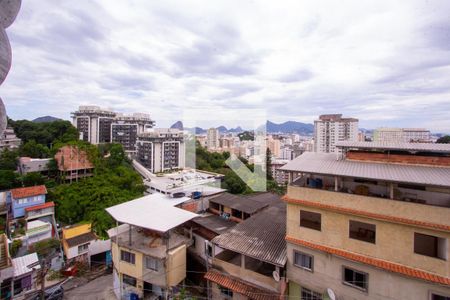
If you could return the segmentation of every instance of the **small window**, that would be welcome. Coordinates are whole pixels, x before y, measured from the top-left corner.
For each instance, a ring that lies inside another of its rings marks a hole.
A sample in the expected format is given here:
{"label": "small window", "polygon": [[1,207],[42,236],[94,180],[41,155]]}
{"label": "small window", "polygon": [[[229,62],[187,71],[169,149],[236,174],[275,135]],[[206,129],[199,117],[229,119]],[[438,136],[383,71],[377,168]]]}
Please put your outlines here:
{"label": "small window", "polygon": [[375,244],[376,238],[376,225],[372,224],[366,223],[350,220],[349,223],[349,236],[350,238],[359,240]]}
{"label": "small window", "polygon": [[123,261],[127,262],[131,264],[135,264],[135,254],[127,251],[121,250],[121,261]]}
{"label": "small window", "polygon": [[345,267],[343,269],[343,280],[344,284],[366,291],[367,291],[368,285],[368,274],[363,272],[358,271]]}
{"label": "small window", "polygon": [[446,296],[437,294],[436,293],[432,293],[431,296],[431,300],[450,300],[450,296]]}
{"label": "small window", "polygon": [[301,300],[323,300],[322,294],[315,292],[303,287],[301,287]]}
{"label": "small window", "polygon": [[222,295],[228,298],[233,298],[233,291],[227,288],[220,286],[219,287],[220,291],[221,295]]}
{"label": "small window", "polygon": [[122,274],[122,281],[123,283],[128,285],[133,286],[135,287],[136,285],[136,278],[129,276],[125,274]]}
{"label": "small window", "polygon": [[212,245],[208,243],[205,243],[205,253],[207,257],[212,257]]}
{"label": "small window", "polygon": [[89,245],[89,243],[81,245],[78,246],[78,254],[80,254],[84,252],[88,251]]}
{"label": "small window", "polygon": [[294,252],[294,264],[298,267],[311,271],[313,270],[313,256],[303,253],[295,251]]}
{"label": "small window", "polygon": [[418,233],[414,233],[414,253],[419,254],[446,260],[447,259],[446,254],[447,250],[447,241],[445,238],[441,238],[429,235]]}
{"label": "small window", "polygon": [[158,260],[155,258],[147,256],[146,259],[146,268],[151,270],[158,271]]}
{"label": "small window", "polygon": [[300,213],[300,226],[316,230],[321,231],[321,215],[322,214],[313,212],[301,210]]}

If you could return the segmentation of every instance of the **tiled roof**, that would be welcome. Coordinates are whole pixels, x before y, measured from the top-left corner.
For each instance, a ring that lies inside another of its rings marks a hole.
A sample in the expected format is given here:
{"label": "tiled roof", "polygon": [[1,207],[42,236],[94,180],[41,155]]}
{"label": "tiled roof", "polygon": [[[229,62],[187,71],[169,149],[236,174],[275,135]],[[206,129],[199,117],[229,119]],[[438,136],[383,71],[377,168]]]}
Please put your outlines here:
{"label": "tiled roof", "polygon": [[66,240],[66,241],[69,247],[73,247],[75,246],[84,244],[96,239],[97,238],[95,234],[91,232],[89,232],[84,234],[67,239]]}
{"label": "tiled roof", "polygon": [[280,168],[280,170],[316,174],[343,176],[354,178],[358,178],[373,179],[388,182],[397,182],[437,186],[450,187],[450,167],[440,166],[428,166],[414,165],[398,164],[379,162],[355,161],[350,160],[336,159],[336,153],[326,153],[306,152],[296,158]]}
{"label": "tiled roof", "polygon": [[89,160],[86,151],[82,150],[75,146],[62,146],[58,151],[55,156],[55,161],[56,159],[58,165],[58,169],[61,171],[80,170],[93,168],[93,164]]}
{"label": "tiled roof", "polygon": [[305,206],[323,209],[337,212],[347,214],[358,215],[370,218],[396,223],[398,223],[434,229],[437,230],[450,232],[450,226],[444,224],[440,224],[429,222],[420,221],[406,218],[386,215],[348,208],[326,204],[319,203],[305,200],[294,199],[284,195],[283,200],[288,203],[304,205]]}
{"label": "tiled roof", "polygon": [[47,194],[47,190],[45,186],[46,185],[38,185],[40,186],[35,186],[19,188],[11,189],[11,193],[13,198],[16,199],[23,198],[40,195]]}
{"label": "tiled roof", "polygon": [[54,202],[48,202],[34,206],[25,208],[25,211],[31,211],[35,210],[48,208],[53,207],[55,206]]}
{"label": "tiled roof", "polygon": [[281,297],[274,292],[256,287],[250,284],[249,284],[225,274],[222,274],[216,271],[211,270],[206,273],[204,277],[208,280],[214,282],[219,285],[229,289],[235,292],[246,296],[250,299],[257,300],[277,300]]}
{"label": "tiled roof", "polygon": [[270,263],[279,266],[284,266],[287,259],[285,238],[286,230],[286,204],[280,201],[275,205],[271,206],[240,223],[231,229],[213,239],[212,242],[222,248],[244,254],[258,260]]}
{"label": "tiled roof", "polygon": [[317,244],[303,240],[297,239],[293,237],[286,236],[286,241],[302,246],[321,251],[335,255],[357,262],[369,265],[386,270],[392,272],[415,278],[440,284],[446,285],[450,285],[450,278],[438,275],[428,272],[416,269],[399,264],[386,261],[361,255],[346,251]]}
{"label": "tiled roof", "polygon": [[242,196],[244,195],[235,195],[228,193],[224,193],[220,195],[209,200],[211,202],[217,203],[230,208],[245,212],[245,213],[252,214],[265,207],[278,201],[281,198],[277,195],[268,192],[266,193],[258,193],[250,195]]}

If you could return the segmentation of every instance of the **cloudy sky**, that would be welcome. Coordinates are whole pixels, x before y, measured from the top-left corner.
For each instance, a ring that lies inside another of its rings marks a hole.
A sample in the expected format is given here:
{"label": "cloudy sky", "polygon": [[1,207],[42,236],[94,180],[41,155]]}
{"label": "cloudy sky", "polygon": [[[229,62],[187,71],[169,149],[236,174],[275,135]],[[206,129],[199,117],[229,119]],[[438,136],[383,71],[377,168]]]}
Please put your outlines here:
{"label": "cloudy sky", "polygon": [[215,115],[228,109],[244,120],[252,109],[265,110],[270,120],[277,122],[290,120],[312,122],[319,114],[340,113],[360,119],[360,127],[371,128],[383,126],[426,127],[436,131],[450,131],[450,1],[229,1],[98,1],[24,0],[17,21],[7,30],[13,49],[13,66],[0,91],[10,117],[17,119],[51,115],[67,119],[79,105],[93,104],[125,112],[149,112],[160,126],[167,126],[180,118],[184,111],[201,108],[210,112],[199,117],[203,126],[216,125],[236,126],[236,120],[219,120]]}

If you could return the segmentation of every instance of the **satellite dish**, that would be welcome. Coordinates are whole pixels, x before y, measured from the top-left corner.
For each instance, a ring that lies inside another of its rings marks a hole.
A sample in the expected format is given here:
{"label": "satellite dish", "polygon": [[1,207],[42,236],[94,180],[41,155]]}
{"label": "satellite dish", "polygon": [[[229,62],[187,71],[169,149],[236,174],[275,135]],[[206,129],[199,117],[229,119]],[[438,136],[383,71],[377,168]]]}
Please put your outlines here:
{"label": "satellite dish", "polygon": [[334,292],[331,288],[327,288],[327,294],[330,299],[331,300],[336,300],[336,296]]}
{"label": "satellite dish", "polygon": [[275,270],[275,272],[274,270],[272,274],[274,279],[274,280],[278,282],[280,281],[280,277],[279,273]]}

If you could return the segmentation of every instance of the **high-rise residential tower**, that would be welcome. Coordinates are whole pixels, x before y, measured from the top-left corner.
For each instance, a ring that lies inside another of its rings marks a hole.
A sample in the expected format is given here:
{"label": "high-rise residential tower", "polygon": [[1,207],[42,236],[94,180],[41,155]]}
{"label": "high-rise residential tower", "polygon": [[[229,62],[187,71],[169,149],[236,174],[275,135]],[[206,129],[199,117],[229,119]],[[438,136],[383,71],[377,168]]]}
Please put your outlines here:
{"label": "high-rise residential tower", "polygon": [[116,143],[120,143],[123,147],[126,152],[130,154],[136,154],[137,150],[137,146],[136,143],[138,135],[153,127],[155,123],[151,118],[149,114],[139,113],[134,113],[130,115],[121,114],[117,114],[115,120],[111,124],[111,142]]}
{"label": "high-rise residential tower", "polygon": [[111,124],[114,120],[116,113],[107,109],[103,109],[98,106],[80,106],[78,110],[74,112],[72,112],[73,124],[78,130],[81,140],[87,141],[93,144],[106,143],[111,142]]}
{"label": "high-rise residential tower", "polygon": [[219,138],[220,137],[219,130],[215,128],[209,128],[207,131],[207,144],[206,144],[208,149],[215,149],[220,147]]}
{"label": "high-rise residential tower", "polygon": [[358,141],[358,119],[352,118],[343,118],[341,114],[330,114],[328,115],[323,115],[319,116],[319,119],[314,121],[314,140],[315,144],[314,147],[316,152],[323,152],[327,153],[335,151],[335,144],[339,141]]}
{"label": "high-rise residential tower", "polygon": [[379,128],[375,130],[373,135],[374,141],[381,142],[431,142],[431,134],[429,130],[422,128]]}
{"label": "high-rise residential tower", "polygon": [[165,129],[159,128],[139,134],[137,140],[137,160],[144,166],[152,172],[156,173],[174,169],[182,169],[185,165],[183,132],[177,129]]}

